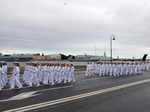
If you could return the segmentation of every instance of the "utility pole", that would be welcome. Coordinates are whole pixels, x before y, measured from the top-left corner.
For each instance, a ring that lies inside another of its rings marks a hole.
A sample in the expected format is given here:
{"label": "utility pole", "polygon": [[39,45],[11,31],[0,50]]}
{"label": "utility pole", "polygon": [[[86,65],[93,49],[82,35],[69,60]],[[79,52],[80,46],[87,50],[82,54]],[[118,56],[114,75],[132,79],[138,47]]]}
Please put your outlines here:
{"label": "utility pole", "polygon": [[110,59],[112,63],[113,59],[113,54],[112,43],[113,45],[112,41],[115,40],[115,36],[113,35],[111,35],[110,40]]}

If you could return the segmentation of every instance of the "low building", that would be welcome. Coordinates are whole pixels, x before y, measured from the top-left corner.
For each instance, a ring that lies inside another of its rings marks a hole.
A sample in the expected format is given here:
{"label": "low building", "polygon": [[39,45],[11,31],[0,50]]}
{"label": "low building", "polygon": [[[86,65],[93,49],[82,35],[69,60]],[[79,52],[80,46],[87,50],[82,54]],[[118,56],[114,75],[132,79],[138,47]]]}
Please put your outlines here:
{"label": "low building", "polygon": [[0,61],[12,62],[16,61],[17,62],[23,62],[30,61],[34,58],[30,57],[24,56],[0,56]]}
{"label": "low building", "polygon": [[46,60],[45,59],[45,57],[43,56],[34,56],[36,55],[32,56],[33,58],[33,60],[38,61]]}
{"label": "low building", "polygon": [[57,60],[57,61],[61,60],[61,55],[57,54],[50,54],[52,55],[47,55],[43,56],[45,57],[45,60],[50,60],[48,61],[55,60],[53,61]]}

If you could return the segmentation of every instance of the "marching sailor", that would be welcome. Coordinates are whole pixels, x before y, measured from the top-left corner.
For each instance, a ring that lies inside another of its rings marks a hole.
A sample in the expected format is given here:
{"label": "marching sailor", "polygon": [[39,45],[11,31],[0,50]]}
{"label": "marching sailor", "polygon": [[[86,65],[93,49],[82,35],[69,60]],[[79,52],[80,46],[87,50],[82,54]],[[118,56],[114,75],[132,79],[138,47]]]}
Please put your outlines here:
{"label": "marching sailor", "polygon": [[20,73],[19,64],[18,63],[14,63],[15,66],[14,67],[12,74],[10,78],[10,83],[9,81],[11,89],[15,88],[16,85],[18,88],[22,88],[22,84],[21,84],[19,79]]}
{"label": "marching sailor", "polygon": [[3,63],[2,68],[4,74],[5,86],[8,82],[7,71],[7,63]]}
{"label": "marching sailor", "polygon": [[0,63],[0,91],[2,89],[4,85],[2,79],[2,63]]}

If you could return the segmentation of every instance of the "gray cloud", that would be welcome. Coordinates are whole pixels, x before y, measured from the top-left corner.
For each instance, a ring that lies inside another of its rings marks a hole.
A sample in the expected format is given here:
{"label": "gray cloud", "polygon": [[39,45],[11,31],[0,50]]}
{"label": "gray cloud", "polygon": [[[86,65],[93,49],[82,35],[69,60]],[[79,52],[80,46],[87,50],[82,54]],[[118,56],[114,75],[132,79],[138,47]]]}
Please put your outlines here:
{"label": "gray cloud", "polygon": [[0,0],[0,39],[1,51],[10,51],[12,48],[12,52],[37,52],[56,53],[61,52],[66,53],[81,54],[85,53],[90,54],[94,54],[96,48],[96,55],[103,55],[105,50],[109,56],[109,41],[111,34],[115,35],[117,40],[113,41],[114,56],[121,56],[130,57],[134,56],[137,57],[149,52],[150,35],[149,31],[150,27],[150,14],[150,1],[148,0],[136,1],[138,0],[114,0],[116,1],[108,0],[72,0],[33,0]]}

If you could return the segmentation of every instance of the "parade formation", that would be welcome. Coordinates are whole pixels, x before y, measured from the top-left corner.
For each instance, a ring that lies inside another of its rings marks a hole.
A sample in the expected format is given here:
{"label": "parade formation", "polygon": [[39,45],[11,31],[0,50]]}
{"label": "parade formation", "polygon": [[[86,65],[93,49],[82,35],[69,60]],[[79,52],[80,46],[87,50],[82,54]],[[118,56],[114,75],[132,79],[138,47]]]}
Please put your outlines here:
{"label": "parade formation", "polygon": [[129,76],[138,74],[142,74],[143,71],[149,71],[150,69],[150,65],[148,63],[134,62],[112,62],[114,63],[110,62],[101,62],[97,63],[88,63],[86,72],[85,76],[87,77],[96,76],[105,76],[116,77]]}
{"label": "parade formation", "polygon": [[41,84],[42,84],[49,85],[47,84],[53,85],[62,83],[64,84],[72,82],[75,82],[74,73],[74,69],[73,65],[65,64],[67,65],[55,64],[42,64],[28,63],[26,67],[25,65],[24,76],[23,74],[23,79],[26,85],[28,85],[32,87],[33,85],[38,86]]}
{"label": "parade formation", "polygon": [[[15,87],[20,88],[21,88],[25,85],[31,87],[37,87],[41,85],[50,85],[52,86],[58,84],[64,84],[68,83],[75,82],[75,78],[74,71],[75,69],[73,65],[71,64],[55,64],[35,63],[26,63],[26,64],[23,71],[24,71],[22,75],[20,75],[20,70],[19,63],[14,63],[14,67],[8,79],[7,68],[7,64],[5,63],[0,63],[0,90],[6,87],[6,86],[11,88],[9,89],[14,89]],[[150,70],[150,66],[148,63],[144,62],[96,62],[98,63],[91,62],[86,65],[86,70],[85,75],[86,77],[99,76],[115,77],[115,78],[119,77],[135,75],[144,73],[142,72],[144,71],[148,71]]]}
{"label": "parade formation", "polygon": [[40,84],[48,85],[63,84],[74,82],[75,82],[74,71],[74,67],[71,63],[71,65],[67,64],[43,64],[31,63],[27,63],[25,67],[24,66],[23,81],[21,81],[20,72],[19,64],[18,63],[14,63],[14,65],[12,73],[11,72],[10,77],[8,81],[7,74],[7,64],[5,63],[0,63],[0,90],[4,88],[8,85],[9,85],[10,89],[14,89],[17,85],[18,88],[22,88],[24,84],[25,85],[30,86],[30,87],[35,86],[40,86]]}

